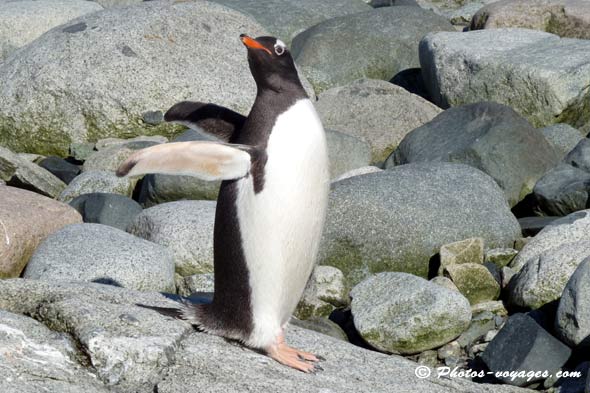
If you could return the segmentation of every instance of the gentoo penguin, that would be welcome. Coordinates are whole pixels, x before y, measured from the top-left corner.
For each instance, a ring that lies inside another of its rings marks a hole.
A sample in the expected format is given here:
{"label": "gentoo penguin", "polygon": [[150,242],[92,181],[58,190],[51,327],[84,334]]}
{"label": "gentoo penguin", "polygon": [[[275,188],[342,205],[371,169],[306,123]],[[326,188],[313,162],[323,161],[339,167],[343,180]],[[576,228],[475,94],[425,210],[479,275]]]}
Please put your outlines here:
{"label": "gentoo penguin", "polygon": [[222,139],[222,143],[197,141],[162,144],[138,151],[123,163],[117,171],[118,176],[157,173],[193,175],[207,180],[223,180],[218,197],[214,231],[214,260],[215,288],[212,303],[204,305],[182,303],[173,314],[192,323],[203,331],[240,341],[247,346],[260,350],[280,363],[305,372],[315,371],[318,359],[315,355],[289,347],[284,340],[285,327],[301,296],[314,266],[325,217],[329,184],[328,162],[324,130],[317,114],[300,81],[292,58],[285,44],[274,37],[252,38],[243,34],[239,37],[247,49],[249,66],[257,86],[256,99],[247,118],[226,108],[212,104],[184,102],[174,105],[165,115],[166,120],[200,127]]}

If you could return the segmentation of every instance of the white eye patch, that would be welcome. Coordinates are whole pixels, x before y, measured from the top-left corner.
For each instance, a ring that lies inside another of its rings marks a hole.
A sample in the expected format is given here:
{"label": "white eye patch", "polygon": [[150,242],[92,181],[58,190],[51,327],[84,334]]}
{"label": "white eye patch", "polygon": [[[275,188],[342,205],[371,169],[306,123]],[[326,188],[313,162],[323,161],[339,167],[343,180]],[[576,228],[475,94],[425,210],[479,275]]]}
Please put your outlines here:
{"label": "white eye patch", "polygon": [[286,49],[286,45],[281,40],[277,39],[275,44],[274,47],[275,53],[279,56],[280,56],[284,53]]}

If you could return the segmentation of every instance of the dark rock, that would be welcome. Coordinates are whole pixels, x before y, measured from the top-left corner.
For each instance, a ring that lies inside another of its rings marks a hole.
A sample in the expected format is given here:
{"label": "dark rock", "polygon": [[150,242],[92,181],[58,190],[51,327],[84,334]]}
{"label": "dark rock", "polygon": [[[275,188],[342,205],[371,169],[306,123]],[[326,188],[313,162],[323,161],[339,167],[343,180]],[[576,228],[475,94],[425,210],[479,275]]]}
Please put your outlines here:
{"label": "dark rock", "polygon": [[76,165],[72,164],[65,160],[59,157],[55,156],[50,156],[43,159],[38,163],[38,165],[52,173],[66,184],[69,184],[82,170]]}
{"label": "dark rock", "polygon": [[123,195],[108,193],[92,193],[80,195],[68,203],[77,210],[82,216],[85,223],[95,223],[107,225],[123,230],[125,230],[134,217],[143,211],[142,207],[135,201]]}
{"label": "dark rock", "polygon": [[574,167],[585,171],[586,172],[590,172],[590,138],[583,138],[568,154],[564,159],[564,162]]}
{"label": "dark rock", "polygon": [[504,191],[512,207],[532,191],[534,184],[547,170],[555,165],[559,159],[553,148],[539,131],[534,128],[522,117],[509,107],[491,102],[482,102],[448,109],[431,121],[407,134],[393,154],[386,160],[385,169],[397,165],[415,162],[440,161],[459,162],[478,168],[495,179]]}
{"label": "dark rock", "polygon": [[[506,371],[523,372],[540,371],[546,371],[549,375],[555,372],[566,363],[571,353],[569,348],[547,332],[531,318],[524,314],[515,314],[509,319],[501,330],[489,344],[481,357],[492,372]],[[527,376],[514,378],[501,376],[499,379],[508,384],[519,386],[524,386],[544,379],[547,377],[532,377],[527,382]]]}
{"label": "dark rock", "polygon": [[552,169],[539,179],[533,190],[537,202],[538,208],[544,214],[556,216],[564,216],[579,210],[582,210],[590,207],[590,173],[583,170],[564,163],[562,163]]}
{"label": "dark rock", "polygon": [[523,236],[527,237],[530,236],[534,236],[539,233],[542,229],[551,224],[556,220],[560,218],[555,216],[548,216],[540,217],[534,216],[536,217],[527,217],[519,218],[518,221],[521,227]]}

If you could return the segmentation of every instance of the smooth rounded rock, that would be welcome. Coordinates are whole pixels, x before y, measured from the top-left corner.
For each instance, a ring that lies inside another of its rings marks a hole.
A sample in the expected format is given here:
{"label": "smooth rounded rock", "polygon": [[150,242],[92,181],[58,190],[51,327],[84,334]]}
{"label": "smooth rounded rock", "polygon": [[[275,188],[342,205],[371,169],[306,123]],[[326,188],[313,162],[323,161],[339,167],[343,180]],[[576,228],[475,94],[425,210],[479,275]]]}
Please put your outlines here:
{"label": "smooth rounded rock", "polygon": [[407,134],[394,152],[386,161],[385,168],[406,163],[432,161],[445,161],[462,163],[476,167],[494,178],[504,191],[511,206],[515,205],[531,192],[537,180],[558,162],[559,157],[541,133],[510,107],[491,102],[482,102],[448,109],[429,122]]}
{"label": "smooth rounded rock", "polygon": [[385,81],[369,79],[362,79],[345,86],[333,88],[322,93],[315,105],[324,127],[338,130],[365,139],[371,147],[371,162],[379,162],[384,160],[409,132],[431,120],[442,110],[420,97],[410,93],[404,89]]}
{"label": "smooth rounded rock", "polygon": [[174,261],[171,253],[167,248],[134,236],[115,228],[99,224],[73,224],[65,227],[49,236],[37,249],[29,262],[23,276],[25,278],[49,281],[75,281],[98,282],[137,290],[175,292],[174,273]]}
{"label": "smooth rounded rock", "polygon": [[371,160],[371,153],[369,144],[363,139],[346,134],[342,132],[331,130],[326,130],[326,141],[328,150],[328,154],[330,166],[330,178],[333,179],[337,178],[345,173],[368,165]]}
{"label": "smooth rounded rock", "polygon": [[92,193],[80,195],[69,202],[69,205],[75,208],[82,216],[85,223],[96,223],[111,226],[123,230],[125,230],[135,217],[143,211],[142,207],[135,201],[123,195],[108,193]]}
{"label": "smooth rounded rock", "polygon": [[401,271],[427,277],[429,269],[430,259],[439,252],[441,245],[472,237],[482,237],[487,247],[493,248],[512,246],[515,240],[520,237],[520,226],[510,211],[504,195],[496,183],[484,173],[466,165],[446,163],[424,163],[404,165],[385,171],[352,177],[332,184],[326,225],[320,252],[320,264],[334,266],[342,270],[353,285],[373,273],[387,271]]}
{"label": "smooth rounded rock", "polygon": [[351,306],[355,327],[363,338],[375,348],[389,353],[412,354],[439,347],[455,339],[468,327],[472,316],[469,302],[459,293],[429,282],[422,278],[403,273],[380,273],[356,285],[351,292],[352,302]]}
{"label": "smooth rounded rock", "polygon": [[131,196],[132,191],[136,181],[126,177],[117,177],[113,172],[103,171],[89,171],[82,173],[74,179],[63,191],[58,197],[59,201],[68,202],[81,195],[86,194],[100,192],[120,194],[126,196]]}
{"label": "smooth rounded rock", "polygon": [[162,204],[146,209],[136,217],[128,227],[127,232],[166,247],[172,251],[174,258],[176,272],[183,276],[188,276],[200,273],[208,273],[213,271],[213,240],[216,202],[210,201],[176,201]]}
{"label": "smooth rounded rock", "polygon": [[419,66],[418,45],[421,39],[428,33],[438,31],[455,31],[447,19],[432,12],[416,7],[386,7],[330,19],[311,27],[294,38],[292,46],[293,55],[302,72],[312,84],[317,94],[335,86],[346,85],[360,78],[380,79],[388,81],[401,71]]}
{"label": "smooth rounded rock", "polygon": [[81,216],[72,208],[65,204],[29,191],[7,186],[0,186],[0,278],[18,277],[28,262],[31,256],[40,243],[52,233],[67,225],[82,222]]}

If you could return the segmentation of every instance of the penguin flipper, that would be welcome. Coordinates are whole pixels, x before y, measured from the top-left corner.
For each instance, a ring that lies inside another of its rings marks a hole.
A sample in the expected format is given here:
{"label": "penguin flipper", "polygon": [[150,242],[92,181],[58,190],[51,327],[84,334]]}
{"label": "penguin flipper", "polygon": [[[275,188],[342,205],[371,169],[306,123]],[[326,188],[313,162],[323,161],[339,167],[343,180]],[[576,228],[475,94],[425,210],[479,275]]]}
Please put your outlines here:
{"label": "penguin flipper", "polygon": [[241,129],[247,117],[225,107],[210,103],[183,101],[174,105],[165,113],[164,118],[166,122],[172,122],[184,125],[190,128],[200,128],[206,133],[214,136],[224,142],[228,142],[235,131]]}
{"label": "penguin flipper", "polygon": [[241,178],[249,173],[251,165],[251,156],[257,152],[256,148],[250,146],[203,141],[193,141],[189,142],[178,142],[162,144],[139,150],[132,155],[120,165],[116,172],[117,176],[136,176],[151,173],[157,173],[194,176],[206,180],[228,180]]}

